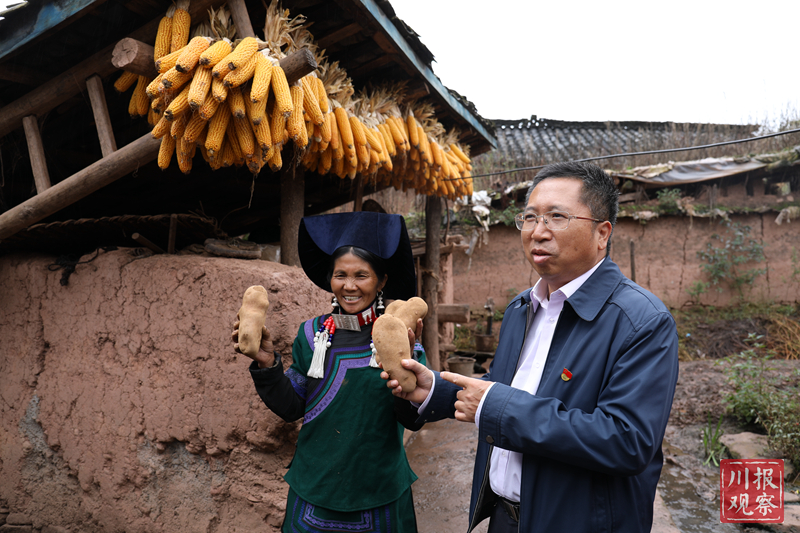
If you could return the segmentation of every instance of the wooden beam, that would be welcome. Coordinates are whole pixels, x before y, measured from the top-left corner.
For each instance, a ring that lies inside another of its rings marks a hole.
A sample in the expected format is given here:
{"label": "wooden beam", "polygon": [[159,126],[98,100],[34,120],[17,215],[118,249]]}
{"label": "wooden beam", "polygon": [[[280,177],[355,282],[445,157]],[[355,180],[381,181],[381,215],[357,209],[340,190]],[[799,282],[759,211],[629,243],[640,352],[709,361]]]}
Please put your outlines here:
{"label": "wooden beam", "polygon": [[320,49],[326,49],[344,39],[345,39],[362,31],[361,25],[355,22],[346,25],[336,30],[329,34],[324,36],[317,40],[317,44]]}
{"label": "wooden beam", "polygon": [[300,167],[291,167],[288,157],[280,174],[281,187],[280,204],[280,228],[281,264],[300,267],[298,248],[298,236],[300,221],[304,214],[305,194],[305,181],[304,170]]}
{"label": "wooden beam", "polygon": [[7,238],[97,190],[114,181],[132,172],[142,165],[154,160],[157,156],[161,141],[148,133],[133,142],[75,174],[63,180],[45,191],[10,209],[0,215],[0,241]]}
{"label": "wooden beam", "polygon": [[40,194],[51,187],[42,140],[38,126],[38,121],[36,116],[31,115],[23,118],[23,125],[27,142],[30,160],[37,192]]}
{"label": "wooden beam", "polygon": [[145,237],[138,233],[133,233],[131,238],[135,241],[149,249],[158,254],[163,254],[166,252],[157,245]]}
{"label": "wooden beam", "polygon": [[45,75],[31,68],[23,67],[19,65],[6,63],[0,66],[0,80],[8,81],[24,85],[33,86],[38,86],[46,82],[50,79]]}
{"label": "wooden beam", "polygon": [[239,38],[250,37],[255,37],[256,35],[253,29],[249,14],[244,0],[228,0],[227,4],[231,14],[234,25],[235,25],[237,34]]}
{"label": "wooden beam", "polygon": [[353,211],[357,212],[362,210],[364,190],[364,180],[363,176],[360,172],[356,177],[355,182],[355,195]]}
{"label": "wooden beam", "polygon": [[87,90],[89,95],[99,139],[102,153],[105,158],[117,150],[117,147],[104,93],[102,81],[99,76],[95,75],[86,80]]}
{"label": "wooden beam", "polygon": [[423,329],[422,340],[426,353],[431,354],[428,363],[430,368],[437,371],[441,368],[439,352],[438,303],[438,280],[440,268],[440,255],[439,251],[441,227],[441,198],[428,195],[426,203],[426,248],[425,267],[423,273],[423,298],[428,306],[428,313],[423,321],[424,325]]}
{"label": "wooden beam", "polygon": [[290,85],[304,76],[312,72],[318,68],[316,61],[313,54],[307,48],[303,48],[280,60],[280,65],[286,74],[287,81]]}
{"label": "wooden beam", "polygon": [[438,304],[437,311],[438,323],[467,323],[470,319],[470,310],[468,304]]}
{"label": "wooden beam", "polygon": [[158,76],[158,72],[155,67],[154,59],[154,48],[146,43],[127,37],[119,41],[114,47],[112,53],[111,62],[116,68],[128,71],[152,79]]}
{"label": "wooden beam", "polygon": [[178,215],[173,213],[170,217],[170,224],[168,238],[168,248],[167,250],[169,254],[175,254],[175,246],[177,234],[177,229]]}

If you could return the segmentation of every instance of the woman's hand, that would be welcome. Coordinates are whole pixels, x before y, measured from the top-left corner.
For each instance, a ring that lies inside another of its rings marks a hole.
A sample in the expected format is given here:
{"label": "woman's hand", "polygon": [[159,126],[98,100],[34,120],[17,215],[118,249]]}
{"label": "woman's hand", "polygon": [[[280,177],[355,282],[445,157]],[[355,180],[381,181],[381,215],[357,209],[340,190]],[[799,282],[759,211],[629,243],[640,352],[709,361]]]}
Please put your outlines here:
{"label": "woman's hand", "polygon": [[[251,358],[258,364],[258,368],[268,368],[273,366],[275,361],[273,344],[266,326],[262,326],[261,342],[257,355]],[[239,320],[236,320],[233,325],[233,330],[231,338],[235,352],[242,354],[241,350],[239,349],[238,336]]]}
{"label": "woman's hand", "polygon": [[408,329],[409,337],[410,349],[410,353],[413,354],[416,341],[420,339],[423,327],[423,323],[422,319],[417,319],[416,331],[414,331],[410,328]]}

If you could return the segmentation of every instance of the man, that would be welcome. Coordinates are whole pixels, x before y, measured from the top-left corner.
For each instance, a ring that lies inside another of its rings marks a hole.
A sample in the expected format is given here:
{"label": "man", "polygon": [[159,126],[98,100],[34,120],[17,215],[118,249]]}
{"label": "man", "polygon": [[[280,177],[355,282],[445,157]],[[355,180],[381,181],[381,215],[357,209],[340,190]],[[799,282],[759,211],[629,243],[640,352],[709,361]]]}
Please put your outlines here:
{"label": "man", "polygon": [[653,295],[626,278],[606,254],[618,211],[618,191],[605,171],[592,164],[560,163],[541,169],[529,191],[524,212],[517,216],[524,253],[541,279],[510,302],[504,314],[497,350],[488,374],[478,380],[446,372],[437,375],[414,361],[403,360],[403,365],[417,373],[418,388],[405,394],[394,380],[387,382],[394,394],[420,404],[420,421],[428,422],[450,417],[477,424],[479,433],[470,509],[470,531],[487,516],[491,518],[488,532],[647,532],[652,528],[653,502],[663,462],[661,447],[678,375],[678,341],[676,327],[669,310]]}

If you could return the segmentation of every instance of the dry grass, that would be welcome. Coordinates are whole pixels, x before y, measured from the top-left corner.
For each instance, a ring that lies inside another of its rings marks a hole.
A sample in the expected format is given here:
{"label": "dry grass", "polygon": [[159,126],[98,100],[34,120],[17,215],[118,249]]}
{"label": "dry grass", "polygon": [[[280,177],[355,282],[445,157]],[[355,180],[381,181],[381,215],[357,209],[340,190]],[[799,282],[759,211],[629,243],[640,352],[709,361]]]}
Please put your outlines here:
{"label": "dry grass", "polygon": [[800,322],[788,316],[779,314],[774,314],[769,317],[769,324],[767,328],[769,342],[768,347],[775,353],[778,358],[795,360],[800,359]]}

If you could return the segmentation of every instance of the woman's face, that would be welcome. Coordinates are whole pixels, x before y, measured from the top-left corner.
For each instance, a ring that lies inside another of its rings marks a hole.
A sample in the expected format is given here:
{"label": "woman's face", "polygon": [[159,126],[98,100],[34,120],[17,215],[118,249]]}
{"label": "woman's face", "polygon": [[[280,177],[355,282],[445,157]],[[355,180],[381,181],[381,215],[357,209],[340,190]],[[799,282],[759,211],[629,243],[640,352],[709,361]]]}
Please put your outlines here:
{"label": "woman's face", "polygon": [[331,288],[343,311],[347,313],[356,313],[361,311],[371,304],[376,297],[378,291],[382,289],[386,283],[388,277],[384,276],[384,280],[379,280],[372,267],[367,262],[351,253],[347,253],[335,260],[331,281]]}

